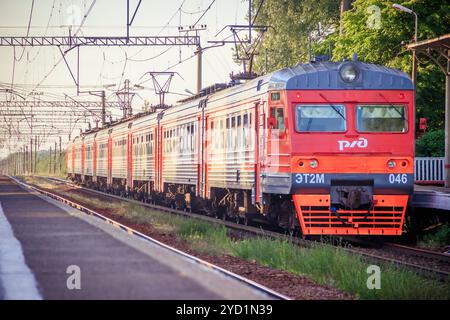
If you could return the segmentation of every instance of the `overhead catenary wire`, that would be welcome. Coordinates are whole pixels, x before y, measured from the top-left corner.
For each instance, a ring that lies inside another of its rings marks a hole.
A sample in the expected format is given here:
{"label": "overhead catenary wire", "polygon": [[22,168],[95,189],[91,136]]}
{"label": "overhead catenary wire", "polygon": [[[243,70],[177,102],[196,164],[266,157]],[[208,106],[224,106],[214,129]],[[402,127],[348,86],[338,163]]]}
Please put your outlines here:
{"label": "overhead catenary wire", "polygon": [[216,0],[212,0],[212,1],[205,11],[203,13],[197,20],[193,25],[193,26],[197,25],[200,21],[205,15],[209,10],[213,4],[214,4]]}

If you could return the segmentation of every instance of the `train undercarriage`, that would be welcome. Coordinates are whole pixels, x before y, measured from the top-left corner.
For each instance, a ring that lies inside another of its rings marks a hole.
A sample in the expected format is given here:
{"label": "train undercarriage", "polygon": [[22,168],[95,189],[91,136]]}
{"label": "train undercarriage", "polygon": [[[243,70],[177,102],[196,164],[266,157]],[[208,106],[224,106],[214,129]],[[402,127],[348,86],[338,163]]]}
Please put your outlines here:
{"label": "train undercarriage", "polygon": [[[368,201],[369,197],[357,197],[353,199],[348,195],[337,204],[329,195],[308,195],[262,194],[262,206],[252,197],[252,190],[211,187],[207,198],[200,197],[197,193],[195,185],[187,184],[164,183],[162,191],[156,191],[153,181],[134,180],[129,187],[126,179],[113,178],[111,183],[107,184],[107,177],[82,176],[78,174],[69,177],[74,181],[87,187],[108,193],[145,202],[232,221],[246,224],[250,221],[255,220],[279,227],[291,233],[302,231],[305,235],[324,234],[342,234],[337,231],[342,230],[343,234],[352,235],[366,234],[371,235],[401,235],[403,221],[408,199],[408,195],[390,196],[373,195],[373,201]],[[367,232],[364,228],[374,229]],[[351,205],[347,202],[352,201]]]}
{"label": "train undercarriage", "polygon": [[300,229],[291,195],[283,195],[263,194],[263,206],[253,202],[252,190],[220,188],[212,187],[209,192],[209,198],[203,198],[197,195],[195,185],[186,184],[164,183],[163,192],[156,191],[153,181],[134,180],[132,186],[128,186],[126,179],[113,178],[111,183],[107,184],[107,177],[93,176],[69,175],[69,179],[78,184],[107,193],[140,201],[146,203],[150,203],[185,211],[198,213],[224,220],[228,220],[245,224],[253,220],[263,221],[290,231]]}

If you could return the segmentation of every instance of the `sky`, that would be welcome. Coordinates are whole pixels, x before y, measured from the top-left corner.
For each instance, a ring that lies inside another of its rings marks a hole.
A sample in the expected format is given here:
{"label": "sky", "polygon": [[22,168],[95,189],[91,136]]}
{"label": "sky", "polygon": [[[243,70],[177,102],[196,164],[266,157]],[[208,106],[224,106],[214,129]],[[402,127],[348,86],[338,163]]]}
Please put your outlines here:
{"label": "sky", "polygon": [[[196,92],[196,68],[195,47],[176,47],[80,47],[80,82],[81,90],[106,90],[106,94],[110,101],[117,101],[114,91],[121,88],[125,79],[130,79],[131,86],[138,84],[145,87],[135,91],[136,95],[133,100],[134,113],[141,111],[144,99],[154,104],[158,103],[158,98],[151,89],[153,84],[146,72],[165,70],[172,66],[170,70],[180,74],[173,77],[170,91],[179,94],[169,94],[165,100],[170,104],[182,98],[186,91]],[[130,29],[130,36],[179,35],[178,27],[191,25],[196,22],[209,6],[213,3],[198,24],[206,24],[206,30],[200,32],[202,47],[209,47],[208,41],[221,40],[230,35],[228,28],[217,35],[227,24],[244,24],[248,5],[247,0],[143,0]],[[84,94],[77,95],[76,87],[57,47],[6,47],[0,47],[0,88],[10,88],[12,83],[14,88],[27,92],[27,99],[64,100],[65,94],[80,100],[86,99],[93,100],[98,98]],[[34,0],[28,36],[68,36],[70,27],[75,32],[94,1],[93,6],[77,35],[82,36],[126,36],[126,0]],[[229,73],[241,71],[241,67],[234,63],[232,53],[232,44],[206,50],[203,55],[203,87],[221,82],[229,82]],[[0,36],[26,36],[33,0],[0,0]],[[74,50],[67,55],[68,62],[75,71],[76,65],[76,55]],[[133,11],[139,0],[130,0],[130,11]],[[0,157],[4,156],[7,151],[4,145],[0,149]],[[0,92],[0,100],[8,99],[9,95]],[[120,116],[120,110],[115,110],[114,115]],[[28,95],[32,90],[37,95]],[[62,137],[66,142],[69,137]]]}

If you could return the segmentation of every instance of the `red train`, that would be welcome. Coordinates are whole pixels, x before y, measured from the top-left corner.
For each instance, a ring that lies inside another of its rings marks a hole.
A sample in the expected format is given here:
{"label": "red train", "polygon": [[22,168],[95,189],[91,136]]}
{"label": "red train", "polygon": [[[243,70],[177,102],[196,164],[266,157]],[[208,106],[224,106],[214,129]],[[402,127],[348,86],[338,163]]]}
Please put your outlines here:
{"label": "red train", "polygon": [[146,201],[236,220],[260,217],[287,229],[299,227],[304,235],[400,235],[409,198],[413,189],[414,121],[414,88],[408,76],[397,70],[356,61],[347,61],[342,63],[324,62],[302,64],[274,72],[239,85],[218,87],[181,101],[175,106],[160,112],[140,115],[84,133],[71,142],[67,150],[67,165],[69,177],[76,181],[101,190]]}

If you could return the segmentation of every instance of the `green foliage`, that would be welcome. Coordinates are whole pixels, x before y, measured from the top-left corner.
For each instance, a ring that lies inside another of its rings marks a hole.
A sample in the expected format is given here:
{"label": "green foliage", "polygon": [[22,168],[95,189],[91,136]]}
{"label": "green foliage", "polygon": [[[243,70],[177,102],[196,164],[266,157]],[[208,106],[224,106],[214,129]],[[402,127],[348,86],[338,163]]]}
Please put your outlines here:
{"label": "green foliage", "polygon": [[[51,156],[49,151],[38,151],[36,159],[36,175],[49,175],[61,177],[65,178],[67,174],[65,150],[63,150],[59,156],[59,151],[57,151],[56,156],[56,168],[55,165],[55,154],[53,150]],[[9,163],[9,174],[15,175],[24,174],[29,171],[29,161],[27,165],[26,172],[23,172],[24,168],[22,161],[23,161],[23,155],[15,153],[16,154],[11,154],[3,161]],[[16,166],[16,161],[20,158],[21,167]],[[33,157],[36,155],[33,153]],[[50,169],[50,163],[52,164]]]}
{"label": "green foliage", "polygon": [[438,228],[436,232],[429,234],[425,235],[422,241],[420,241],[421,246],[431,248],[439,248],[450,245],[450,228],[449,224],[445,224]]}
{"label": "green foliage", "polygon": [[370,264],[366,262],[357,256],[349,255],[338,248],[319,245],[312,248],[305,249],[284,241],[257,238],[240,241],[233,246],[233,251],[236,256],[249,260],[254,260],[261,264],[293,273],[299,275],[303,275],[317,282],[335,287],[352,294],[361,299],[450,299],[449,285],[423,279],[411,272],[388,265],[379,264],[381,271],[381,290],[369,290],[366,285],[368,277],[367,268]]}
{"label": "green foliage", "polygon": [[416,147],[415,152],[416,156],[421,157],[443,157],[445,152],[444,148],[445,142],[445,130],[436,130],[434,131],[430,131],[426,133],[416,140]]}
{"label": "green foliage", "polygon": [[[255,71],[261,74],[264,70],[264,51],[267,50],[268,56],[268,72],[296,64],[309,59],[308,50],[308,30],[311,29],[312,33],[317,33],[319,23],[320,23],[322,32],[331,28],[337,28],[339,21],[339,3],[335,0],[265,0],[264,4],[257,17],[255,25],[268,25],[271,27],[265,35],[260,51],[261,54],[255,59]],[[256,0],[253,4],[255,14],[261,0]]]}

